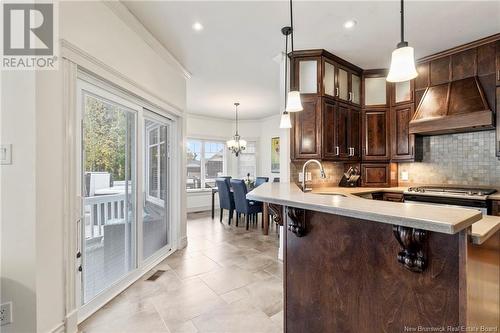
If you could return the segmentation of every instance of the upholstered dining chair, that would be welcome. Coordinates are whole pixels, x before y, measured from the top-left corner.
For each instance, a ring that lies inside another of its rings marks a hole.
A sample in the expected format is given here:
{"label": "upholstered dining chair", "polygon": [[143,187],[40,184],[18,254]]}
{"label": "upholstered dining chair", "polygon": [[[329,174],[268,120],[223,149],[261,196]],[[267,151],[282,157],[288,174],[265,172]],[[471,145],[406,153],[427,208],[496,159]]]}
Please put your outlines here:
{"label": "upholstered dining chair", "polygon": [[223,219],[223,213],[224,209],[228,210],[229,212],[228,224],[230,226],[233,215],[235,209],[235,205],[234,196],[230,189],[230,177],[221,177],[216,179],[216,184],[218,189],[218,193],[220,206],[220,223]]}
{"label": "upholstered dining chair", "polygon": [[256,219],[258,213],[262,213],[263,209],[262,202],[247,200],[246,196],[247,192],[247,188],[243,180],[237,179],[231,179],[230,183],[233,190],[234,196],[235,205],[237,216],[237,222],[239,219],[240,214],[244,214],[246,221],[246,231],[249,227],[250,218]]}
{"label": "upholstered dining chair", "polygon": [[255,187],[257,187],[269,181],[269,177],[256,177],[255,183]]}

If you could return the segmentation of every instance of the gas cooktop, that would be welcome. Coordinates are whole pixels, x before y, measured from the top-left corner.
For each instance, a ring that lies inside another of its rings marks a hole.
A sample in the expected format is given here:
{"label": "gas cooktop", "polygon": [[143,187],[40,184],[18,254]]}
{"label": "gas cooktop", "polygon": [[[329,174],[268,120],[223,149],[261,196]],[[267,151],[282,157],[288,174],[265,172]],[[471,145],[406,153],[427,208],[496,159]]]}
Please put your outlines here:
{"label": "gas cooktop", "polygon": [[494,193],[497,192],[495,189],[475,188],[450,187],[430,186],[420,186],[418,187],[410,187],[405,193],[417,194],[428,195],[433,195],[440,196],[438,195],[449,196],[475,197],[485,197]]}

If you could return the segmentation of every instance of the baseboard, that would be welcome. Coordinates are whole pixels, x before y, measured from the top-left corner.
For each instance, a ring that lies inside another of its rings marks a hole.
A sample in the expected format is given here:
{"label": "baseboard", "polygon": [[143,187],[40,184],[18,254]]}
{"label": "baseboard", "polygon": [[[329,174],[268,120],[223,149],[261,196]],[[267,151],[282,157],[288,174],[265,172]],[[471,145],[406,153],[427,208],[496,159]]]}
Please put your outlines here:
{"label": "baseboard", "polygon": [[64,322],[61,323],[49,331],[51,333],[69,333],[66,331],[66,327]]}
{"label": "baseboard", "polygon": [[211,211],[211,206],[203,206],[199,207],[195,207],[187,208],[187,213],[193,213],[200,212]]}
{"label": "baseboard", "polygon": [[67,313],[65,322],[66,320],[65,329],[66,327],[65,333],[77,333],[78,331],[78,311],[75,309],[68,314]]}
{"label": "baseboard", "polygon": [[187,247],[188,243],[188,239],[187,236],[182,237],[179,241],[179,245],[178,249],[182,249],[186,247]]}

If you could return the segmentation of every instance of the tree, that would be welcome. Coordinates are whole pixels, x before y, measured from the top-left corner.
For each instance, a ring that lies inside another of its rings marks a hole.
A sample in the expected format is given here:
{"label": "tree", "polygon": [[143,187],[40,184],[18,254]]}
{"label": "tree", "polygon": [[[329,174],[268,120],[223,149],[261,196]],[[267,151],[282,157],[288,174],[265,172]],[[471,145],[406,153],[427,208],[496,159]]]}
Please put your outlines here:
{"label": "tree", "polygon": [[85,96],[85,111],[83,125],[85,147],[84,152],[84,167],[85,171],[102,172],[109,172],[112,176],[114,180],[125,180],[125,162],[128,118],[132,119],[133,116],[115,106],[90,96]]}

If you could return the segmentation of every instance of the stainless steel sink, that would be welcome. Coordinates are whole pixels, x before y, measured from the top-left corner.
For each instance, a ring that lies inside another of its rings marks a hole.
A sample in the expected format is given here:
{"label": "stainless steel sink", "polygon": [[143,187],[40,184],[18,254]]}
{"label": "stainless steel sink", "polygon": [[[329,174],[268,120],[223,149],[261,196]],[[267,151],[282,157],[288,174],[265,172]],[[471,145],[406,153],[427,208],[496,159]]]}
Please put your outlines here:
{"label": "stainless steel sink", "polygon": [[346,197],[346,195],[338,193],[326,192],[312,192],[313,194],[324,195],[340,197]]}

